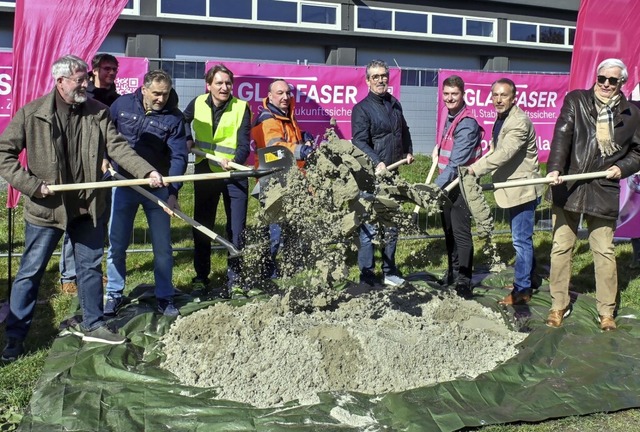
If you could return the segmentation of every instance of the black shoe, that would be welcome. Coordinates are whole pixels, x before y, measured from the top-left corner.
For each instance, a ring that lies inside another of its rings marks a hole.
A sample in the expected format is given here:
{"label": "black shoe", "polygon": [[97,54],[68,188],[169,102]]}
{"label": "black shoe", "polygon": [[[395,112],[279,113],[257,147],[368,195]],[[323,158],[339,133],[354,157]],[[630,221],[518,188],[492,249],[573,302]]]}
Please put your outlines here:
{"label": "black shoe", "polygon": [[24,346],[23,340],[18,339],[9,337],[7,340],[7,343],[3,351],[0,359],[2,362],[9,363],[14,361],[18,358],[23,355],[25,351]]}
{"label": "black shoe", "polygon": [[455,291],[458,296],[464,299],[469,300],[473,298],[473,292],[471,287],[469,283],[462,282],[458,282],[455,287]]}
{"label": "black shoe", "polygon": [[172,317],[176,317],[180,315],[178,308],[176,308],[173,302],[173,299],[158,299],[158,310],[163,316]]}

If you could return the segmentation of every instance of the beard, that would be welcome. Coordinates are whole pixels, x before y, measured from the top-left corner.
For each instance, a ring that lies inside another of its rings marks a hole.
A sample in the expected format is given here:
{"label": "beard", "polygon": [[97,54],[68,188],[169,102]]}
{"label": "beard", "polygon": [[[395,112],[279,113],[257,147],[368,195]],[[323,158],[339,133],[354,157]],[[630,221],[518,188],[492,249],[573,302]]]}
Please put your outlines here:
{"label": "beard", "polygon": [[82,92],[74,91],[72,92],[72,96],[75,102],[78,103],[82,103],[86,102],[87,98],[87,96],[86,92]]}

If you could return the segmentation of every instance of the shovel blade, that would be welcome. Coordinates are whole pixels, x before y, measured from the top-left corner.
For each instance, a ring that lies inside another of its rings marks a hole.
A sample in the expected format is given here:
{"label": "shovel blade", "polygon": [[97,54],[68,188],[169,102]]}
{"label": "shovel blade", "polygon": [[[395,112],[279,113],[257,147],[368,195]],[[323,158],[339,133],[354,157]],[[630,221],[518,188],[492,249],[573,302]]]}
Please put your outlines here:
{"label": "shovel blade", "polygon": [[287,174],[291,168],[296,166],[296,161],[292,152],[285,146],[277,145],[266,147],[257,149],[257,153],[259,164],[259,170],[276,170],[273,174],[260,177],[254,194],[262,196],[272,178],[275,179],[283,186],[285,186]]}

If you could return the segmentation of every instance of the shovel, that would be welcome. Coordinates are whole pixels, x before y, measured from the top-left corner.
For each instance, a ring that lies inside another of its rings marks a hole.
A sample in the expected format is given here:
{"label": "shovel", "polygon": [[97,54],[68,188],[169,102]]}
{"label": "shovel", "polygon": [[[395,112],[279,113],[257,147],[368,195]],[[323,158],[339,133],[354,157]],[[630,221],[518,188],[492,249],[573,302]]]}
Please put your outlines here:
{"label": "shovel", "polygon": [[[264,169],[241,171],[234,171],[215,173],[208,173],[187,175],[175,176],[164,176],[162,180],[166,183],[192,181],[209,180],[233,178],[239,178],[256,177],[258,178],[272,174],[280,170],[282,168],[273,168],[271,169]],[[149,179],[127,179],[123,180],[90,182],[75,184],[69,184],[47,185],[50,190],[54,192],[79,190],[86,189],[93,189],[117,187],[128,186],[145,185],[149,185]]]}
{"label": "shovel", "polygon": [[[242,255],[242,252],[237,249],[232,243],[201,224],[184,213],[176,209],[171,209],[174,215],[186,222],[194,228],[198,230],[226,248],[228,250],[230,258],[234,258]],[[157,197],[147,190],[139,186],[132,186],[133,189],[150,200],[154,202],[164,209],[169,209],[167,203]],[[126,180],[126,178],[120,174],[116,172],[113,168],[109,168],[109,171],[114,178],[121,180]]]}

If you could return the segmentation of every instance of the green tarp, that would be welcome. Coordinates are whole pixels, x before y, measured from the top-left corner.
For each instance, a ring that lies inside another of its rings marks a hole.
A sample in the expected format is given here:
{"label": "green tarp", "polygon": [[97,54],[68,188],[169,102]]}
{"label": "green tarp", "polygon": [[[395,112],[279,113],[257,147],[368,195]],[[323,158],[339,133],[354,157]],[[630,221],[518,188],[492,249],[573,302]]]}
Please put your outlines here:
{"label": "green tarp", "polygon": [[[506,321],[515,328],[529,333],[517,356],[473,380],[458,380],[377,397],[362,394],[326,393],[320,395],[321,404],[301,407],[292,402],[280,408],[260,409],[239,403],[217,400],[214,390],[181,386],[172,374],[159,368],[162,353],[157,339],[169,329],[171,320],[153,314],[152,301],[146,299],[144,288],[133,293],[135,305],[127,307],[114,322],[132,341],[126,345],[112,346],[83,342],[74,335],[59,336],[54,343],[20,429],[27,431],[272,431],[394,430],[417,431],[451,431],[466,427],[521,421],[535,422],[551,418],[613,411],[640,406],[640,332],[636,311],[625,309],[618,311],[618,331],[606,333],[600,331],[596,323],[595,301],[590,297],[576,296],[572,314],[559,329],[548,328],[543,324],[550,305],[550,295],[542,289],[526,307],[502,308],[495,301],[505,295],[504,289],[482,287],[476,289],[476,301],[503,313]],[[367,426],[348,425],[337,420],[329,412],[338,406],[357,418],[374,418],[376,423]],[[196,303],[187,295],[178,298],[183,316],[208,305],[212,302]]]}

